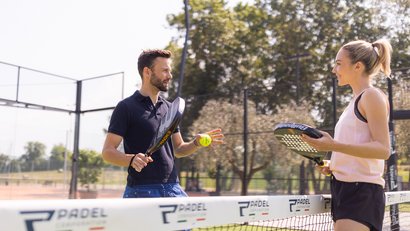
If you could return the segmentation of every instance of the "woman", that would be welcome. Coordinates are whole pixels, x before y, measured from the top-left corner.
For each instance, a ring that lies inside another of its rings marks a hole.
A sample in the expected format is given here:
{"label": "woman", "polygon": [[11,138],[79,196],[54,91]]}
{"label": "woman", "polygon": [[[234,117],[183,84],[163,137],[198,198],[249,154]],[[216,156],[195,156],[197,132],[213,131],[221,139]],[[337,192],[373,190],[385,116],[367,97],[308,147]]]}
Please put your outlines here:
{"label": "woman", "polygon": [[324,136],[318,140],[303,135],[302,139],[320,151],[332,151],[331,161],[324,167],[317,167],[324,175],[332,174],[331,192],[332,196],[332,213],[335,231],[382,230],[382,226],[385,206],[384,189],[385,182],[383,178],[384,166],[384,160],[388,159],[390,154],[390,145],[388,125],[389,105],[387,96],[379,89],[371,85],[372,77],[381,71],[387,76],[391,75],[390,64],[392,48],[388,40],[379,40],[372,43],[364,41],[355,41],[344,44],[337,54],[334,67],[332,71],[337,77],[339,86],[349,85],[353,92],[353,98],[340,117],[335,129],[334,140],[328,133],[322,132]]}

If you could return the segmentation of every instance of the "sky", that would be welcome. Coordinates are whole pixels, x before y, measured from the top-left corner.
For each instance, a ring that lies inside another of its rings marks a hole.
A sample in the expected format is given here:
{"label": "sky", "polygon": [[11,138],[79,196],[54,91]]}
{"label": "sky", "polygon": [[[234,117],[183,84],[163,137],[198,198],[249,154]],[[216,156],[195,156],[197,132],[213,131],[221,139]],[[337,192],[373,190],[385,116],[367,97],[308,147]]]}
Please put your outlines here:
{"label": "sky", "polygon": [[[166,20],[167,15],[181,13],[184,7],[183,0],[152,0],[146,1],[128,0],[0,0],[0,61],[72,78],[77,80],[114,73],[124,72],[124,96],[130,95],[137,89],[140,79],[137,70],[137,58],[143,49],[164,48],[172,38],[178,36],[178,32],[169,26]],[[53,145],[62,144],[72,150],[74,123],[74,116],[67,113],[25,109],[0,106],[0,152],[15,157],[24,153],[24,147],[28,141],[38,141],[46,145],[48,153]],[[86,113],[81,116],[80,147],[101,151],[105,136],[103,129],[107,128],[111,111],[98,113]],[[89,83],[83,91],[89,93],[88,102],[107,102],[108,106],[115,106],[118,96],[120,78],[111,78],[112,82],[101,84]],[[26,99],[41,100],[47,98],[49,104],[70,106],[63,98],[67,97],[72,100],[75,95],[56,94],[46,86],[42,88],[25,88],[19,94],[25,94]],[[6,93],[6,79],[15,76],[16,70],[0,63],[0,97]],[[21,73],[23,80],[28,81],[30,73]],[[73,84],[59,84],[70,89],[75,89]],[[235,5],[239,0],[230,0],[229,5]],[[36,81],[43,80],[41,76],[35,76]],[[113,92],[108,92],[109,87],[117,89]],[[44,96],[45,91],[52,95]]]}

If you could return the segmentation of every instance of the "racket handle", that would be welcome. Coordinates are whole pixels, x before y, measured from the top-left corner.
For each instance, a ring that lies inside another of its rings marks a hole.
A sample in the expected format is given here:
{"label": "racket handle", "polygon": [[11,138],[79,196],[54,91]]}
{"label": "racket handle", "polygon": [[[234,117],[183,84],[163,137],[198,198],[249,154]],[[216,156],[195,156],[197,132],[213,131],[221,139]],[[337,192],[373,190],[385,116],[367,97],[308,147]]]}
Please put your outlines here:
{"label": "racket handle", "polygon": [[[325,166],[325,162],[323,160],[319,161],[315,160],[315,162],[319,165],[317,166],[324,167]],[[327,176],[331,176],[331,173],[327,173],[329,174],[324,174]]]}

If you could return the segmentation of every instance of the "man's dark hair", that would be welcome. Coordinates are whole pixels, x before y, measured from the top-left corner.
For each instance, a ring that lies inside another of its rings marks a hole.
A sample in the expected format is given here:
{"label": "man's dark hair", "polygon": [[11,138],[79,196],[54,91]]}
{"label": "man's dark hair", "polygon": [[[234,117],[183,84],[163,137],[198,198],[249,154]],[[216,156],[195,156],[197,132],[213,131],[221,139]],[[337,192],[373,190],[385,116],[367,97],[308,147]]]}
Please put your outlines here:
{"label": "man's dark hair", "polygon": [[151,50],[144,50],[140,55],[138,59],[138,70],[141,77],[142,79],[143,75],[143,71],[144,67],[152,68],[153,63],[156,58],[161,57],[166,58],[170,58],[172,55],[171,51],[167,50],[153,49]]}

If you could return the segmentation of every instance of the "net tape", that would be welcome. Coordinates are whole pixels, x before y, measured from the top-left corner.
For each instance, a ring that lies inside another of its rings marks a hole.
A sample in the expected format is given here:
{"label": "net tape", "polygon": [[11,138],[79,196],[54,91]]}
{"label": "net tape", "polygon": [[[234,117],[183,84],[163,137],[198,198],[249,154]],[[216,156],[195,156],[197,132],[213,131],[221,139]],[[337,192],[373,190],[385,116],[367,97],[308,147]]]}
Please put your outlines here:
{"label": "net tape", "polygon": [[[228,230],[231,226],[233,230],[275,230],[275,228],[287,228],[284,230],[332,230],[332,223],[330,213],[330,195],[294,195],[292,196],[238,196],[171,198],[118,199],[76,200],[19,200],[1,201],[0,206],[0,216],[2,220],[8,222],[0,222],[0,230],[46,231],[51,230],[124,230],[178,230],[194,228],[201,230],[206,227],[212,230]],[[402,204],[410,201],[410,191],[386,192],[386,206],[394,204]],[[249,229],[253,227],[266,227],[261,229]],[[386,225],[387,231],[391,221]],[[386,215],[390,214],[386,210]],[[247,226],[243,229],[238,228]]]}

